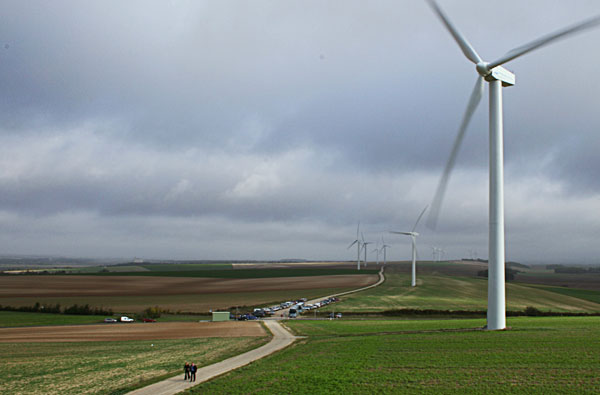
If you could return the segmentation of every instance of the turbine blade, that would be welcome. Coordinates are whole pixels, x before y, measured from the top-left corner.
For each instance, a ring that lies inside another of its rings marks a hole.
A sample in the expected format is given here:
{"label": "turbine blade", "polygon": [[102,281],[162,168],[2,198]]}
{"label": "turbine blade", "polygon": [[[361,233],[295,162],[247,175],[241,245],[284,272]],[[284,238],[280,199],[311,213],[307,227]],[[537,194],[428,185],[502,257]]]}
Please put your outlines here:
{"label": "turbine blade", "polygon": [[434,0],[428,0],[428,2],[433,9],[444,24],[459,46],[464,54],[469,60],[475,64],[483,61],[478,54],[472,46],[468,41],[458,30],[451,22]]}
{"label": "turbine blade", "polygon": [[427,210],[428,206],[428,204],[422,211],[416,221],[414,226],[413,227],[412,232],[414,232],[418,224],[426,210]]}
{"label": "turbine blade", "polygon": [[390,233],[395,234],[409,235],[410,236],[413,234],[409,232],[390,231]]}
{"label": "turbine blade", "polygon": [[483,94],[484,82],[483,78],[479,75],[471,95],[453,146],[442,176],[439,183],[431,205],[431,209],[428,216],[426,226],[431,229],[435,229],[447,185],[457,157],[458,152],[462,143],[464,136],[473,114],[479,103]]}
{"label": "turbine blade", "polygon": [[352,242],[347,248],[348,249],[352,247],[352,246],[358,242],[358,240],[356,240]]}
{"label": "turbine blade", "polygon": [[497,60],[492,62],[488,65],[489,69],[496,67],[525,54],[550,43],[558,39],[566,37],[570,35],[596,26],[600,24],[600,15],[596,16],[583,21],[556,31],[521,46],[513,49]]}

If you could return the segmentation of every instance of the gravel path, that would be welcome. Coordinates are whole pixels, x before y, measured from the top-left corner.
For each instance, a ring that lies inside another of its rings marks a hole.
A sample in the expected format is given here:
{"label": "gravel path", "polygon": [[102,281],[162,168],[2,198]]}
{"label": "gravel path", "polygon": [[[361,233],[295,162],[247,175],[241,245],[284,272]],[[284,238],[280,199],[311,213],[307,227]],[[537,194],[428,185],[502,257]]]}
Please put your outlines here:
{"label": "gravel path", "polygon": [[296,338],[275,320],[264,321],[266,325],[273,334],[272,340],[268,343],[258,348],[214,364],[198,369],[195,382],[183,381],[183,372],[174,377],[165,380],[136,390],[128,393],[138,395],[160,395],[175,394],[193,386],[225,373],[243,366],[255,361],[282,349],[293,343]]}

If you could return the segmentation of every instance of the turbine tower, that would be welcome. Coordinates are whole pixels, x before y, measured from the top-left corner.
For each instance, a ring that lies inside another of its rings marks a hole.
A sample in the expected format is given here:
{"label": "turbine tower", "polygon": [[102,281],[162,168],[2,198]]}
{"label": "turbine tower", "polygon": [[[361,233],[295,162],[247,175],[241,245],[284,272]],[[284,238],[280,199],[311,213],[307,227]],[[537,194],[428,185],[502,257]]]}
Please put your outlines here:
{"label": "turbine tower", "polygon": [[357,231],[356,238],[347,248],[347,249],[351,248],[354,244],[357,244],[357,270],[360,270],[360,256],[361,246],[361,242],[359,239],[359,232],[360,222],[359,222],[357,227]]}
{"label": "turbine tower", "polygon": [[471,95],[456,138],[433,201],[427,225],[434,230],[448,181],[466,130],[473,114],[479,103],[484,90],[484,80],[489,83],[489,209],[489,260],[487,330],[500,330],[506,328],[505,287],[505,263],[503,169],[503,128],[502,87],[515,85],[515,75],[501,66],[501,65],[563,37],[595,26],[600,23],[600,15],[551,33],[514,49],[492,62],[485,62],[466,39],[450,21],[434,0],[428,0],[430,5],[452,36],[468,60],[475,64],[478,77]]}
{"label": "turbine tower", "polygon": [[416,286],[416,260],[417,256],[416,243],[416,237],[419,236],[419,233],[415,232],[417,226],[419,222],[426,210],[427,210],[428,206],[426,206],[423,210],[418,217],[416,222],[411,231],[409,232],[390,231],[390,233],[397,234],[407,235],[411,237],[412,243],[412,273],[411,286],[414,287]]}

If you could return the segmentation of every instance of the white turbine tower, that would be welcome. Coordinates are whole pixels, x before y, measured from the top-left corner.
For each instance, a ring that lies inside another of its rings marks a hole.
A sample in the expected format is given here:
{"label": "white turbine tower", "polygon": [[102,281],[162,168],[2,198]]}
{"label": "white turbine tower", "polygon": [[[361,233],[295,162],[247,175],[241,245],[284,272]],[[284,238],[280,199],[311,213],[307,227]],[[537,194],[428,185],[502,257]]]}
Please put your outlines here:
{"label": "white turbine tower", "polygon": [[503,147],[502,86],[513,86],[516,80],[514,74],[500,66],[529,52],[548,44],[558,39],[600,24],[600,15],[547,35],[512,50],[493,62],[485,62],[466,39],[450,21],[434,0],[427,0],[455,40],[468,60],[475,64],[478,77],[464,115],[455,141],[434,198],[428,221],[429,228],[435,228],[444,193],[462,141],[467,127],[483,93],[484,80],[489,83],[489,133],[490,143],[489,156],[489,264],[487,330],[500,330],[506,327],[505,297],[504,224],[503,170]]}
{"label": "white turbine tower", "polygon": [[386,263],[386,254],[387,248],[390,248],[390,246],[385,244],[383,237],[382,238],[382,245],[381,250],[383,250],[383,257],[384,255],[383,262],[384,267]]}
{"label": "white turbine tower", "polygon": [[364,266],[366,269],[368,264],[367,257],[367,246],[370,244],[374,244],[371,242],[367,242],[365,241],[364,236],[361,231],[362,245],[362,246],[364,250],[364,258],[363,263],[364,261]]}
{"label": "white turbine tower", "polygon": [[347,249],[351,248],[354,244],[357,244],[357,270],[360,270],[360,256],[361,246],[361,242],[359,239],[359,232],[360,222],[359,222],[357,227],[357,231],[356,238],[348,247]]}
{"label": "white turbine tower", "polygon": [[390,231],[390,233],[397,234],[407,235],[411,237],[412,243],[412,275],[411,286],[414,287],[416,286],[416,260],[417,256],[416,241],[416,237],[419,236],[419,233],[415,232],[417,226],[420,220],[428,207],[426,206],[423,210],[418,217],[416,222],[411,231],[409,232]]}

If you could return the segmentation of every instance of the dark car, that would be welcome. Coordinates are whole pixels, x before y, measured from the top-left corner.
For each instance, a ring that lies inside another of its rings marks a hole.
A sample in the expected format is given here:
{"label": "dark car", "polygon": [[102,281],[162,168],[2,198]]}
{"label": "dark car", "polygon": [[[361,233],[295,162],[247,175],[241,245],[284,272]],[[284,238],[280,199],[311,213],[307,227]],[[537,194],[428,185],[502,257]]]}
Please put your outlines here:
{"label": "dark car", "polygon": [[116,323],[117,321],[116,319],[112,318],[105,318],[104,321],[106,323]]}
{"label": "dark car", "polygon": [[155,319],[147,318],[143,318],[142,321],[145,322],[156,322],[156,320]]}

